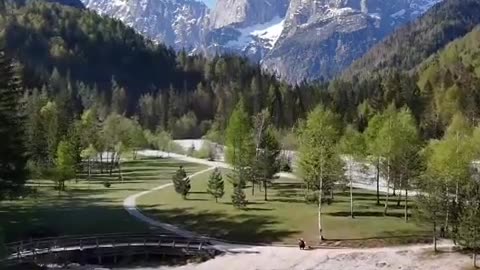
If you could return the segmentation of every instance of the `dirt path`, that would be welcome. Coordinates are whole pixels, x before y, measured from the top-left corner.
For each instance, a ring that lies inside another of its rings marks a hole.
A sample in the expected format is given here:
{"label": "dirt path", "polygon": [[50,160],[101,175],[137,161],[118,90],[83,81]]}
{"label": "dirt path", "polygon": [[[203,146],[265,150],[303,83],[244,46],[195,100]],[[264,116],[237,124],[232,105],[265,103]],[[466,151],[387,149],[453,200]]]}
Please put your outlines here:
{"label": "dirt path", "polygon": [[[169,184],[165,184],[146,191],[141,192],[130,196],[125,199],[123,203],[124,209],[133,217],[154,227],[158,227],[184,237],[195,237],[194,233],[179,228],[173,225],[153,219],[143,214],[137,207],[136,200],[140,197],[155,191],[161,190],[172,186],[174,184],[170,183]],[[201,174],[205,173],[214,169],[214,167],[208,168],[190,175],[191,178]]]}

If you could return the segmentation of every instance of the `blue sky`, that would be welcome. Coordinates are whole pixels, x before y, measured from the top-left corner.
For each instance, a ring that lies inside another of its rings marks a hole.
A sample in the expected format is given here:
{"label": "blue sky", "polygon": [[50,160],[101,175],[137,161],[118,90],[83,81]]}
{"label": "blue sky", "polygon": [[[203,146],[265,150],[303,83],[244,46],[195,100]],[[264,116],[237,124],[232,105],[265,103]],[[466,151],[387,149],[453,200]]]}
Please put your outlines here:
{"label": "blue sky", "polygon": [[216,0],[200,0],[203,2],[208,6],[211,8],[214,7]]}

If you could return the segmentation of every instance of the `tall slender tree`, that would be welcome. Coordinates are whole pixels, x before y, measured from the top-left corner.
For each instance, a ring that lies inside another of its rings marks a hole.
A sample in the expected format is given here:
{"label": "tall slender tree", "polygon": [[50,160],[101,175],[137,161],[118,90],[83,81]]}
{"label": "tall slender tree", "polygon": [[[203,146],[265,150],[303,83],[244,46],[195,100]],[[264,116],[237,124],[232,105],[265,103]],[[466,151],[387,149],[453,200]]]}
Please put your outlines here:
{"label": "tall slender tree", "polygon": [[0,199],[6,194],[15,194],[21,191],[27,177],[26,167],[27,157],[25,142],[24,120],[22,99],[23,93],[21,86],[20,79],[17,75],[13,65],[3,52],[0,52],[0,138],[1,142],[0,147]]}
{"label": "tall slender tree", "polygon": [[269,183],[273,180],[275,176],[280,170],[280,162],[279,158],[281,149],[280,150],[280,145],[276,137],[272,128],[268,128],[262,135],[257,152],[257,160],[254,167],[255,174],[257,175],[259,180],[263,183],[264,191],[264,198],[266,202],[268,199],[268,189]]}
{"label": "tall slender tree", "polygon": [[321,242],[324,238],[322,222],[322,196],[324,192],[324,185],[326,185],[326,179],[332,179],[332,172],[336,171],[333,165],[339,165],[343,168],[343,164],[338,164],[337,142],[339,138],[340,132],[338,117],[330,111],[321,106],[319,106],[309,114],[306,123],[301,127],[300,132],[299,164],[302,170],[305,179],[315,184],[318,188],[318,222],[319,238]]}
{"label": "tall slender tree", "polygon": [[350,214],[351,218],[354,218],[354,213],[353,190],[353,175],[355,164],[361,158],[365,156],[365,143],[363,135],[359,132],[352,126],[347,126],[343,136],[339,143],[339,151],[345,156],[347,169],[348,173],[348,177],[350,189]]}

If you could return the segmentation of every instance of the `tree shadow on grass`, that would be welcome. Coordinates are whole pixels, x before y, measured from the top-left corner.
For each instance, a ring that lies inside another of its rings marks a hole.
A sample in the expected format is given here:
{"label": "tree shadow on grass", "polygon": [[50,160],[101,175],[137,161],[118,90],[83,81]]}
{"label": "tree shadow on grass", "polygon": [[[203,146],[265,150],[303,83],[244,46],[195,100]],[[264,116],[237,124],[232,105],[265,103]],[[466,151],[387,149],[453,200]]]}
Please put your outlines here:
{"label": "tree shadow on grass", "polygon": [[158,209],[149,207],[144,209],[148,215],[155,218],[155,219],[175,224],[184,229],[192,231],[205,236],[243,243],[270,243],[279,242],[292,235],[299,233],[299,231],[279,229],[277,225],[280,223],[276,217],[267,215],[260,215],[249,214],[248,210],[243,211],[234,209],[231,211],[240,211],[241,214],[233,215],[225,215],[224,213],[216,211],[200,211],[190,208]]}

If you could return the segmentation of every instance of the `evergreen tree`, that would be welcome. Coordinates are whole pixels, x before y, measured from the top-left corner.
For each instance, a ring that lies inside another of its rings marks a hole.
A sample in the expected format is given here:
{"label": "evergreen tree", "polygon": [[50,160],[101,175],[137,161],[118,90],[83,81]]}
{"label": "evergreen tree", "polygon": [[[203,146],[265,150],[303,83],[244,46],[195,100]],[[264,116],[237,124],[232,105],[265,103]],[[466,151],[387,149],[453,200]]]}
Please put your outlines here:
{"label": "evergreen tree", "polygon": [[21,89],[21,83],[15,72],[14,67],[4,54],[3,52],[0,52],[0,149],[0,199],[6,194],[15,194],[21,191],[27,177],[26,166],[27,158],[25,142],[23,109],[21,101],[23,93]]}
{"label": "evergreen tree", "polygon": [[180,166],[180,167],[172,178],[172,181],[174,185],[175,191],[182,196],[183,199],[186,199],[189,192],[191,188],[190,181],[190,180],[187,176],[186,172],[183,167],[184,166]]}
{"label": "evergreen tree", "polygon": [[215,169],[212,173],[208,182],[207,191],[207,193],[211,195],[215,198],[216,202],[218,202],[218,199],[223,197],[224,193],[224,182],[221,173],[218,169],[219,168],[215,168]]}
{"label": "evergreen tree", "polygon": [[263,183],[264,191],[264,198],[266,202],[268,199],[268,187],[269,183],[273,180],[275,176],[280,170],[280,163],[279,157],[281,149],[280,150],[280,145],[272,129],[273,128],[267,128],[262,134],[259,145],[258,149],[257,158],[254,168],[255,168],[255,172],[259,179]]}

